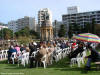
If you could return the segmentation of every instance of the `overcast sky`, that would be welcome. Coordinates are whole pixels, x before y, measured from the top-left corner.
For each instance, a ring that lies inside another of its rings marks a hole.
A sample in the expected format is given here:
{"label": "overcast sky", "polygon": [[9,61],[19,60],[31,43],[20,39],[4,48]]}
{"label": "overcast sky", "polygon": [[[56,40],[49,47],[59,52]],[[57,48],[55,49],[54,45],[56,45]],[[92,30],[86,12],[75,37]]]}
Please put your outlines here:
{"label": "overcast sky", "polygon": [[6,23],[11,20],[18,20],[16,19],[21,18],[25,16],[35,17],[37,21],[38,15],[37,17],[38,11],[42,8],[48,8],[52,11],[53,19],[54,21],[55,19],[61,21],[62,19],[62,14],[66,14],[67,12],[67,7],[74,6],[78,6],[79,8],[79,12],[83,12],[90,11],[100,10],[100,0],[0,0],[0,22]]}

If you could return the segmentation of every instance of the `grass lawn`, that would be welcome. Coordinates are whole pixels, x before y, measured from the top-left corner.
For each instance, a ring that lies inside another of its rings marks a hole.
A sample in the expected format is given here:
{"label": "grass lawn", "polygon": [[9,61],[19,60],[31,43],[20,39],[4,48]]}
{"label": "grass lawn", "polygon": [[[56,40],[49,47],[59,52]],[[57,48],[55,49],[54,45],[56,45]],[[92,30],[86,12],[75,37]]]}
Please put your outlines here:
{"label": "grass lawn", "polygon": [[16,64],[12,65],[14,64],[9,64],[5,63],[8,61],[4,61],[0,62],[0,75],[100,75],[100,69],[98,72],[96,69],[95,65],[92,65],[92,70],[87,72],[84,71],[84,64],[82,67],[78,68],[77,65],[71,68],[69,65],[68,59],[66,58],[64,59],[63,59],[57,63],[52,64],[54,65],[49,66],[45,69],[42,68],[44,67],[35,68],[31,68],[33,69],[28,68],[28,65],[25,69],[23,66],[18,67]]}

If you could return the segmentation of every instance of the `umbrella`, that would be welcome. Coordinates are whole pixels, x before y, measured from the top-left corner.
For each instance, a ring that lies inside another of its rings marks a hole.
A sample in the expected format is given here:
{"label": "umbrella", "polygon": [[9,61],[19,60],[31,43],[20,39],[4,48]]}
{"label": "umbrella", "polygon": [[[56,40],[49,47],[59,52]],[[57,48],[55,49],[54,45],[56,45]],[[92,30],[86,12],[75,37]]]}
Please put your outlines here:
{"label": "umbrella", "polygon": [[89,42],[96,43],[100,43],[100,37],[94,34],[88,33],[85,33],[81,34],[77,34],[79,35],[72,37],[77,40]]}

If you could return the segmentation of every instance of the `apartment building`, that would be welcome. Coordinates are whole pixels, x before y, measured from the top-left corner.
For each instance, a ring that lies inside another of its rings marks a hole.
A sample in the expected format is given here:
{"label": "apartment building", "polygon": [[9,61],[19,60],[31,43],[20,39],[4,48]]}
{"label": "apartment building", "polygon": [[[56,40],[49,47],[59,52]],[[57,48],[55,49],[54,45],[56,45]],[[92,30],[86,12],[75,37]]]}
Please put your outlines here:
{"label": "apartment building", "polygon": [[73,23],[77,23],[75,24],[79,25],[84,28],[84,26],[88,23],[92,23],[93,18],[94,19],[96,24],[100,24],[100,11],[92,11],[88,12],[84,12],[78,13],[66,14],[62,15],[62,20],[64,25],[65,23],[67,32],[68,34],[69,29],[69,25],[72,24],[73,26]]}
{"label": "apartment building", "polygon": [[63,24],[62,21],[57,21],[56,19],[53,23],[54,32],[54,36],[57,37],[58,37],[58,33],[60,29],[60,26]]}
{"label": "apartment building", "polygon": [[41,26],[45,20],[49,20],[52,26],[52,16],[51,11],[47,8],[42,8],[44,9],[40,9],[38,12],[38,24],[40,28]]}
{"label": "apartment building", "polygon": [[30,28],[30,30],[32,30],[36,31],[36,24],[37,26],[35,19],[35,18],[30,17],[26,16],[23,18],[21,18],[16,21],[18,28],[18,30],[20,30],[25,27],[26,27],[26,26]]}
{"label": "apartment building", "polygon": [[17,32],[18,30],[18,26],[16,22],[17,21],[11,20],[13,21],[9,21],[7,25],[10,30],[13,30],[13,32]]}
{"label": "apartment building", "polygon": [[8,28],[9,27],[5,24],[1,22],[0,23],[0,30],[4,28]]}

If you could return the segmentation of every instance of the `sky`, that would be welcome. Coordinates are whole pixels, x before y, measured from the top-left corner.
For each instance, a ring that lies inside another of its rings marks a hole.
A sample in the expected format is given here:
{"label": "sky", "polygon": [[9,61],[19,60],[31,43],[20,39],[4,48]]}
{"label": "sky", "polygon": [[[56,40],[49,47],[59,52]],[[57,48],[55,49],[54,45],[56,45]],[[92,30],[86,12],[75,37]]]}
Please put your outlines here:
{"label": "sky", "polygon": [[35,17],[36,21],[38,19],[38,15],[37,15],[39,10],[42,8],[49,8],[51,10],[52,14],[53,21],[56,20],[60,21],[62,20],[62,16],[63,14],[67,14],[67,7],[76,6],[80,7],[79,8],[79,12],[83,12],[92,11],[100,10],[100,0],[0,0],[0,22],[6,23],[6,25],[9,21],[14,20],[16,20],[20,18],[23,18],[25,16]]}

